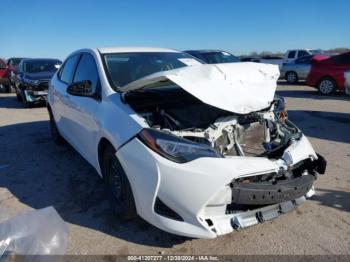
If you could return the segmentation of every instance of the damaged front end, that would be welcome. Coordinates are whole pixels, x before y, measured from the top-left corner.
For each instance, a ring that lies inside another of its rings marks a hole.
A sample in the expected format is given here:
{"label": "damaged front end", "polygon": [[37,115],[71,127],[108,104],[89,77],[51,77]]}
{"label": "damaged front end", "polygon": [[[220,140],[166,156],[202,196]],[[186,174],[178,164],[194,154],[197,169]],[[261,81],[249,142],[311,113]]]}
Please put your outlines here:
{"label": "damaged front end", "polygon": [[[210,188],[201,196],[197,207],[193,204],[196,217],[201,224],[217,236],[274,218],[295,208],[314,192],[313,183],[318,174],[325,174],[326,162],[322,156],[316,154],[308,140],[294,124],[285,117],[281,117],[272,98],[266,107],[262,107],[264,102],[260,101],[260,108],[255,106],[255,110],[227,110],[218,107],[217,100],[210,104],[195,96],[190,92],[179,87],[179,82],[163,81],[151,84],[153,88],[127,92],[123,97],[123,101],[132,107],[137,114],[142,117],[149,128],[143,129],[137,137],[148,148],[167,159],[183,166],[179,173],[179,179],[186,179],[186,172],[201,185]],[[157,198],[169,209],[178,211],[175,204],[187,207],[186,199],[180,200],[176,193],[172,194],[173,176],[166,174],[174,172],[164,165],[157,168],[163,176]],[[189,186],[185,183],[179,182],[183,190]],[[203,159],[192,166],[187,164],[199,159]],[[228,103],[224,108],[235,108]],[[179,211],[178,217],[187,217]],[[197,166],[198,170],[192,171],[193,166]],[[222,181],[219,188],[213,188]],[[203,177],[199,177],[202,171]]]}
{"label": "damaged front end", "polygon": [[27,80],[26,84],[22,87],[24,96],[25,96],[25,100],[28,102],[36,102],[45,101],[45,99],[48,93],[48,86],[49,80],[33,80],[29,82],[29,80]]}

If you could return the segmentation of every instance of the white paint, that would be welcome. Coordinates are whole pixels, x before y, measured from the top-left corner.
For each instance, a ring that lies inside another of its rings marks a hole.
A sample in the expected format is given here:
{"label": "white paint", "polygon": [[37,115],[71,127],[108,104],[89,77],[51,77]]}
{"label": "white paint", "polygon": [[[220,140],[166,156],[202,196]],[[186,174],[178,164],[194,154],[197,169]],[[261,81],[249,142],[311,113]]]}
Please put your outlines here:
{"label": "white paint", "polygon": [[120,88],[121,91],[125,92],[143,88],[148,85],[163,81],[170,80],[205,103],[221,109],[241,114],[245,114],[267,108],[273,100],[279,76],[279,70],[277,66],[271,65],[246,62],[248,63],[205,64],[197,65],[166,71],[155,73],[132,82]]}
{"label": "white paint", "polygon": [[[98,159],[98,145],[102,137],[106,139],[116,148],[116,154],[130,182],[138,214],[148,222],[166,231],[181,235],[203,238],[214,238],[218,235],[230,232],[229,223],[233,216],[224,214],[225,204],[231,198],[227,185],[235,178],[274,172],[294,164],[308,156],[315,154],[306,137],[292,144],[281,159],[275,160],[259,157],[200,158],[183,164],[173,162],[154,152],[134,137],[144,128],[149,127],[144,118],[137,114],[129,105],[122,102],[122,94],[114,91],[109,84],[104,69],[100,53],[153,51],[155,49],[111,48],[109,49],[85,49],[76,51],[72,54],[89,53],[94,57],[101,84],[101,100],[85,97],[71,96],[66,90],[68,85],[58,79],[56,73],[52,79],[49,86],[48,102],[52,110],[56,124],[60,133],[97,171],[101,176],[101,170]],[[246,113],[267,107],[273,98],[278,77],[278,66],[249,63],[234,63],[236,64],[195,65],[175,70],[158,73],[134,82],[125,87],[124,91],[138,89],[143,85],[165,80],[170,80],[208,104],[234,112]],[[183,217],[184,221],[180,222],[156,214],[153,209],[155,200],[157,196],[172,209]],[[209,214],[218,232],[214,233],[204,220]]]}

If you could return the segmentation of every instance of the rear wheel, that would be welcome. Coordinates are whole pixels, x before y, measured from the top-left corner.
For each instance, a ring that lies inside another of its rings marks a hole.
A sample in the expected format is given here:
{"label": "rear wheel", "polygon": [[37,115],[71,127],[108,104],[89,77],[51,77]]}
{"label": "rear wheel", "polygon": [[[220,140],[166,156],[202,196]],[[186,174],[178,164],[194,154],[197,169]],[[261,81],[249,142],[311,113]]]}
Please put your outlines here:
{"label": "rear wheel", "polygon": [[286,79],[288,83],[293,84],[297,83],[298,81],[298,76],[296,72],[292,71],[291,72],[287,72],[286,75]]}
{"label": "rear wheel", "polygon": [[107,146],[104,152],[102,162],[102,173],[106,188],[110,204],[113,210],[122,221],[129,220],[137,216],[134,201],[133,194],[129,182],[123,169],[119,161],[115,155],[116,151],[112,146]]}
{"label": "rear wheel", "polygon": [[319,92],[323,95],[328,95],[333,94],[336,90],[336,85],[335,81],[331,78],[327,77],[323,78],[318,82],[318,83],[317,87]]}

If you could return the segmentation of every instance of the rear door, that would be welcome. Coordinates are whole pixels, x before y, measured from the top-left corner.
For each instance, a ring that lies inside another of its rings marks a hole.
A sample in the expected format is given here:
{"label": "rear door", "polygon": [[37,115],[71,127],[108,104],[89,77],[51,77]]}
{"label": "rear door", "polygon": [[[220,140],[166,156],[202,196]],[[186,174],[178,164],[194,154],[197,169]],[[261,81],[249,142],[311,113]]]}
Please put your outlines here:
{"label": "rear door", "polygon": [[303,56],[303,57],[296,59],[295,64],[296,71],[298,75],[299,79],[306,79],[307,76],[309,72],[311,67],[310,63],[312,56]]}
{"label": "rear door", "polygon": [[[99,98],[85,97],[72,95],[66,92],[65,94],[67,101],[65,104],[65,110],[64,114],[67,121],[67,131],[72,144],[80,154],[89,161],[92,165],[96,165],[95,161],[96,145],[97,133],[99,129],[98,120],[96,114],[97,108],[100,104]],[[100,98],[101,86],[97,69],[94,57],[88,53],[83,53],[79,60],[78,64],[73,77],[73,83],[89,80],[91,82],[94,93],[100,93],[96,96]]]}

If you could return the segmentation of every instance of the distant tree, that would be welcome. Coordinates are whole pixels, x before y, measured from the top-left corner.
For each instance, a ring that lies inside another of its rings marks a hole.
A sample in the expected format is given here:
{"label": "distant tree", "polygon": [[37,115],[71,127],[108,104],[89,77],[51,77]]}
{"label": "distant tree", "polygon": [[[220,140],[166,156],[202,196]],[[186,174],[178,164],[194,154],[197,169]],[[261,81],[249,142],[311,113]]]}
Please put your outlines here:
{"label": "distant tree", "polygon": [[258,53],[254,51],[250,53],[249,54],[248,56],[254,57],[258,56]]}
{"label": "distant tree", "polygon": [[[263,51],[259,53],[255,51],[253,51],[248,54],[242,54],[241,57],[255,57],[270,56],[283,57],[284,53],[279,51],[275,52],[267,51]],[[350,48],[340,47],[342,48],[336,48],[325,50],[323,50],[327,53],[334,54],[339,54],[347,52],[350,52]]]}
{"label": "distant tree", "polygon": [[350,49],[348,48],[336,48],[332,49],[324,50],[328,53],[337,53],[342,54],[340,53],[350,52]]}

